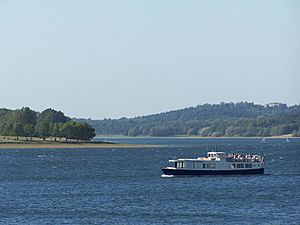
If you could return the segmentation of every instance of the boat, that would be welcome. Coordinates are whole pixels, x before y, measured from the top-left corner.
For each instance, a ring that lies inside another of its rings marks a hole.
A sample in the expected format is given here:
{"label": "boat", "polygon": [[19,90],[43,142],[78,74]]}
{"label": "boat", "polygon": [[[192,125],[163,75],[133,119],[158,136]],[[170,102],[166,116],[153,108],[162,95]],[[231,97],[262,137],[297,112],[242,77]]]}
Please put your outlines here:
{"label": "boat", "polygon": [[260,155],[240,154],[233,153],[227,154],[223,152],[212,151],[207,153],[207,157],[200,157],[192,159],[173,159],[168,161],[173,165],[161,168],[164,175],[195,175],[193,176],[202,175],[237,175],[260,174],[264,174],[265,164],[264,157]]}

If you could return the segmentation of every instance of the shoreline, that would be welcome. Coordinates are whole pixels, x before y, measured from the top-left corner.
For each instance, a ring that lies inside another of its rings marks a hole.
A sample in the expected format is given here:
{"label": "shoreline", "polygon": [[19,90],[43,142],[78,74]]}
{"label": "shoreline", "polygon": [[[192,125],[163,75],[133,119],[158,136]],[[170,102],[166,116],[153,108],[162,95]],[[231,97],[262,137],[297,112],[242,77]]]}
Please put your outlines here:
{"label": "shoreline", "polygon": [[[114,143],[110,142],[83,142],[79,143],[73,142],[30,142],[29,143],[23,142],[0,142],[0,150],[3,149],[80,149],[84,148],[103,149],[127,148],[151,148],[166,147],[163,145],[141,144]],[[119,139],[117,138],[123,139],[121,138],[127,139],[126,138],[130,139],[139,138],[172,138],[177,139],[175,138],[181,139],[179,138],[202,139],[249,139],[253,138],[262,139],[285,139],[289,138],[294,139],[300,139],[300,137],[281,136],[263,137],[210,137],[188,136],[179,136],[161,137],[157,137],[141,136],[137,137],[119,136],[98,136],[95,138],[112,138]]]}
{"label": "shoreline", "polygon": [[105,149],[126,148],[150,148],[161,147],[163,146],[157,145],[152,145],[132,144],[117,144],[111,143],[113,144],[89,143],[49,143],[0,143],[0,149],[51,149],[49,148],[56,149],[73,149],[90,148],[101,149],[101,148]]}
{"label": "shoreline", "polygon": [[128,136],[97,136],[94,138],[99,138],[103,139],[107,138],[122,139],[127,139],[125,138],[131,139],[146,138],[144,139],[151,138],[159,138],[163,139],[164,138],[186,138],[197,139],[195,138],[204,139],[228,139],[226,138],[231,139],[247,139],[251,138],[264,139],[262,138],[269,139],[283,139],[287,138],[296,139],[300,139],[300,137],[288,136],[260,136],[242,137],[237,136],[231,137],[226,136],[214,137],[210,137],[192,136],[166,136],[162,137],[148,136],[132,136],[134,137]]}
{"label": "shoreline", "polygon": [[4,136],[0,136],[0,149],[57,149],[77,149],[86,148],[101,149],[108,148],[112,149],[117,148],[148,148],[163,147],[162,145],[148,144],[139,144],[123,143],[119,143],[103,141],[85,141],[81,140],[77,141],[73,139],[57,138],[50,137],[44,140],[40,138],[36,137],[26,137]]}

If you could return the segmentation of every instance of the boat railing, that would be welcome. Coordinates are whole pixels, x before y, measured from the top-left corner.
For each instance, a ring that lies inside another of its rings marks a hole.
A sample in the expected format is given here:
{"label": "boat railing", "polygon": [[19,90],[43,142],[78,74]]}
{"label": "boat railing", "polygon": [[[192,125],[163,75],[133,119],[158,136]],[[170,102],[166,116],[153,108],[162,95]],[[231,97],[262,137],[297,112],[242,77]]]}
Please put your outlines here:
{"label": "boat railing", "polygon": [[229,162],[259,162],[262,160],[256,159],[237,159],[227,158],[226,161]]}
{"label": "boat railing", "polygon": [[260,162],[262,158],[262,157],[258,155],[254,155],[246,154],[248,155],[236,154],[228,154],[226,160],[226,161],[233,162]]}

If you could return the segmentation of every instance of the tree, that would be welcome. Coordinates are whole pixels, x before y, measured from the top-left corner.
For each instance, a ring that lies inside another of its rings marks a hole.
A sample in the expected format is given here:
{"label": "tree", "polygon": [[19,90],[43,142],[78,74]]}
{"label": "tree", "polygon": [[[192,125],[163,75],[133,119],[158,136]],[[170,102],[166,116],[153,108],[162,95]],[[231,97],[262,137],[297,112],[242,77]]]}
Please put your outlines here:
{"label": "tree", "polygon": [[52,123],[52,127],[51,131],[52,131],[51,135],[56,138],[57,137],[62,137],[61,130],[61,126],[62,128],[63,123],[54,123],[53,125]]}
{"label": "tree", "polygon": [[61,111],[57,111],[53,109],[49,108],[38,114],[36,125],[36,135],[43,138],[44,139],[47,137],[51,136],[60,137],[59,125],[54,125],[57,124],[62,124],[68,121],[70,121],[70,118],[65,116]]}
{"label": "tree", "polygon": [[39,114],[37,119],[37,123],[45,122],[45,121],[49,123],[64,123],[70,121],[70,118],[65,116],[61,111],[57,111],[53,109],[50,108],[45,110]]}
{"label": "tree", "polygon": [[7,135],[18,136],[33,136],[34,134],[34,128],[36,123],[37,113],[29,108],[27,107],[23,107],[22,109],[8,112],[2,117],[0,121],[2,124],[0,128],[1,128],[1,134]]}
{"label": "tree", "polygon": [[89,140],[95,137],[96,133],[95,135],[95,129],[91,127],[88,123],[80,123],[80,139],[83,140]]}
{"label": "tree", "polygon": [[95,130],[89,124],[85,123],[81,123],[73,121],[69,121],[65,123],[64,123],[61,129],[61,134],[68,139],[76,139],[77,141],[80,140],[89,140],[95,136]]}
{"label": "tree", "polygon": [[34,136],[34,134],[35,128],[33,124],[27,124],[23,127],[24,135],[25,137]]}
{"label": "tree", "polygon": [[23,136],[36,136],[40,137],[44,140],[48,137],[52,136],[55,137],[62,137],[71,138],[85,140],[89,140],[95,136],[95,130],[89,124],[85,122],[81,123],[72,121],[70,118],[65,116],[62,112],[51,109],[47,109],[40,113],[39,114],[27,107],[18,110],[14,110],[0,109],[0,135]]}
{"label": "tree", "polygon": [[37,128],[37,133],[39,137],[43,138],[44,141],[47,137],[49,137],[51,133],[50,127],[50,123],[45,121],[41,122],[40,122]]}

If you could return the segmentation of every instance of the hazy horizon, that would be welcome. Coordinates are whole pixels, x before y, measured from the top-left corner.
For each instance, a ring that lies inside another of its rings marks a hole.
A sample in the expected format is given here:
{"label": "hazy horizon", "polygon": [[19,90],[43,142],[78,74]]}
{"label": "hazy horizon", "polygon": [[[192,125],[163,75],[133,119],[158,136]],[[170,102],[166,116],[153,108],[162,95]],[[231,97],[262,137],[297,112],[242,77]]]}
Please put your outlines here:
{"label": "hazy horizon", "polygon": [[0,61],[1,95],[0,108],[16,109],[27,106],[37,111],[52,108],[62,111],[70,117],[99,119],[141,116],[189,107],[207,103],[216,104],[222,102],[238,102],[245,101],[263,105],[270,102],[278,102],[294,105],[300,103],[299,85],[300,81],[300,1],[229,1],[198,1],[194,0],[184,1],[175,0],[169,1],[82,1],[78,0],[50,1],[0,1]]}

